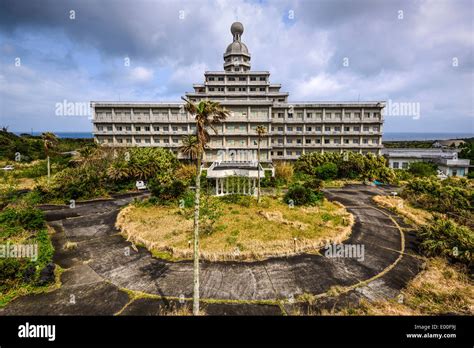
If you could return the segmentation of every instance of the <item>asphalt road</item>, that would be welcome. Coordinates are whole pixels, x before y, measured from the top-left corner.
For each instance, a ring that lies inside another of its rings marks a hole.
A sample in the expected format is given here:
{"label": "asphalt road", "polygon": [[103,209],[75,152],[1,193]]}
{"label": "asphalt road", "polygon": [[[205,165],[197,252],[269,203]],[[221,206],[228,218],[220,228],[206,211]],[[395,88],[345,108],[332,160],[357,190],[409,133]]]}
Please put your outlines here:
{"label": "asphalt road", "polygon": [[[364,258],[332,258],[316,255],[301,255],[271,259],[255,262],[201,262],[201,298],[225,300],[245,300],[249,303],[213,304],[205,305],[207,314],[261,314],[275,315],[292,312],[292,299],[305,292],[322,297],[316,308],[312,308],[312,312],[336,306],[354,305],[362,298],[370,299],[393,298],[420,269],[422,263],[416,253],[416,243],[413,231],[392,213],[379,208],[370,200],[373,195],[383,193],[381,189],[358,185],[351,185],[341,189],[329,189],[324,192],[328,199],[342,202],[355,217],[356,221],[351,236],[344,244],[364,245]],[[66,269],[62,276],[62,287],[50,293],[21,297],[0,310],[0,315],[111,315],[119,313],[125,315],[150,315],[159,314],[162,307],[170,304],[169,298],[192,298],[192,261],[170,262],[154,258],[145,248],[134,249],[129,242],[119,235],[114,225],[119,210],[133,199],[130,195],[112,199],[79,204],[75,208],[47,206],[43,207],[50,225],[57,231],[52,237],[56,250],[54,262]],[[143,299],[132,300],[124,289],[162,296],[169,299]],[[326,292],[335,286],[348,287],[348,291],[336,296],[325,296]],[[261,300],[284,300],[287,304],[282,307],[266,304],[256,304]],[[63,247],[67,241],[77,243],[77,248],[65,251]]]}

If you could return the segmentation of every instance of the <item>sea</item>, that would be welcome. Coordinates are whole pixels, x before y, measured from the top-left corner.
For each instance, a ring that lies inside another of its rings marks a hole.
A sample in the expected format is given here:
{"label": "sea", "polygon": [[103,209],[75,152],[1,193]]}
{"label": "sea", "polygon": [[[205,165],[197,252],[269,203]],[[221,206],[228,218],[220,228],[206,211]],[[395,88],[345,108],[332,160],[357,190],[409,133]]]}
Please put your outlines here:
{"label": "sea", "polygon": [[[420,132],[422,133],[410,132],[387,132],[383,134],[382,141],[405,141],[428,140],[441,140],[452,139],[469,138],[474,137],[474,133],[428,133]],[[57,137],[62,138],[92,138],[93,136],[91,132],[53,132]],[[29,134],[37,136],[41,135],[42,132],[14,132],[18,135],[22,133]]]}

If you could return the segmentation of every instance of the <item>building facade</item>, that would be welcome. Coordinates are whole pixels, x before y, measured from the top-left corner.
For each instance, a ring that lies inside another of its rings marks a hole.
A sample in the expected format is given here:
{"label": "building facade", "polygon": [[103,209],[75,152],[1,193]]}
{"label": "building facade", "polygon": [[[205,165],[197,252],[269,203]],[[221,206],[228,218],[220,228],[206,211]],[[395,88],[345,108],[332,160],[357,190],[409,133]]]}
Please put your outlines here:
{"label": "building facade", "polygon": [[439,171],[448,176],[467,176],[470,168],[470,160],[458,158],[459,149],[438,149],[434,148],[428,149],[417,149],[407,148],[403,149],[391,148],[382,149],[382,154],[387,158],[389,167],[393,169],[409,169],[411,163],[420,162],[429,162],[437,165]]}
{"label": "building facade", "polygon": [[[229,110],[231,115],[218,129],[218,134],[213,134],[204,160],[208,162],[227,160],[236,161],[253,161],[258,147],[256,127],[262,124],[268,131],[261,141],[261,162],[268,162],[279,160],[293,160],[306,153],[313,152],[351,152],[381,154],[382,144],[383,109],[385,105],[383,101],[367,102],[288,102],[289,93],[280,91],[282,85],[271,83],[269,71],[251,71],[251,56],[247,47],[241,40],[244,29],[242,23],[236,22],[231,27],[233,41],[227,48],[224,55],[224,71],[207,71],[204,75],[204,84],[193,84],[194,91],[185,94],[186,98],[194,102],[205,100],[216,101]],[[195,133],[194,119],[184,111],[184,102],[98,102],[91,102],[94,127],[94,137],[98,143],[115,147],[150,146],[167,148],[178,154],[183,136]]]}

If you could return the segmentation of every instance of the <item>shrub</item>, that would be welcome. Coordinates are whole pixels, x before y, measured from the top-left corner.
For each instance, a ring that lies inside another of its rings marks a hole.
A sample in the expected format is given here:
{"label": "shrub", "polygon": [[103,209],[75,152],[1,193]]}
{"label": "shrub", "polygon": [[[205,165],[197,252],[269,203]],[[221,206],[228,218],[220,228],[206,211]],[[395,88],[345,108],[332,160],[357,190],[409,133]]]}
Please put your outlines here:
{"label": "shrub", "polygon": [[[27,286],[41,286],[54,279],[54,273],[51,280],[50,272],[44,270],[54,270],[54,266],[51,262],[53,257],[54,250],[47,230],[45,226],[44,214],[39,210],[27,205],[19,205],[8,207],[0,213],[0,244],[6,244],[10,242],[17,244],[38,244],[36,260],[28,258],[0,258],[0,305],[12,298],[11,294],[15,292],[15,289]],[[49,276],[43,276],[47,272]]]}
{"label": "shrub", "polygon": [[472,203],[474,199],[474,193],[472,187],[469,186],[467,179],[463,179],[449,178],[444,180],[440,180],[435,177],[429,177],[425,178],[416,178],[409,181],[402,192],[402,197],[406,199],[416,206],[429,210],[442,213],[453,214],[459,215],[459,217],[453,216],[459,222],[467,221],[468,225],[472,224]]}
{"label": "shrub", "polygon": [[188,184],[189,185],[194,182],[196,174],[196,166],[194,165],[181,165],[175,172],[175,178],[184,182]]}
{"label": "shrub", "polygon": [[36,231],[45,227],[44,213],[38,209],[31,207],[8,207],[3,210],[0,214],[0,223],[1,227],[9,226],[10,227],[20,227],[26,230]]}
{"label": "shrub", "polygon": [[275,163],[275,180],[280,184],[286,184],[290,182],[293,176],[294,172],[293,165],[290,164],[285,162]]}
{"label": "shrub", "polygon": [[148,189],[149,189],[154,197],[156,197],[159,201],[164,203],[177,200],[183,196],[187,189],[185,183],[180,180],[163,181],[158,178],[154,178],[149,180],[147,184]]}
{"label": "shrub", "polygon": [[208,195],[204,195],[200,208],[200,217],[199,217],[202,230],[205,234],[211,234],[215,231],[214,226],[217,221],[222,217],[224,213],[223,211],[221,202],[217,199]]}
{"label": "shrub", "polygon": [[[202,232],[206,234],[212,234],[215,230],[214,225],[224,214],[222,206],[222,197],[219,199],[215,197],[203,194],[200,204],[200,210],[199,219]],[[180,211],[179,214],[182,214],[186,219],[193,220],[194,218],[194,201],[193,204]]]}
{"label": "shrub", "polygon": [[295,164],[295,172],[302,173],[308,175],[316,175],[316,171],[320,172],[319,167],[331,163],[335,164],[337,168],[337,177],[353,179],[357,178],[370,180],[377,179],[383,182],[392,182],[395,178],[393,170],[387,166],[387,160],[382,156],[376,156],[372,154],[365,155],[351,152],[345,154],[337,153],[322,153],[312,152],[299,157]]}
{"label": "shrub", "polygon": [[417,177],[426,177],[434,175],[436,175],[437,171],[437,167],[435,164],[426,162],[415,162],[410,164],[408,171],[412,174]]}
{"label": "shrub", "polygon": [[413,179],[413,174],[406,170],[402,169],[395,169],[394,172],[395,176],[397,181],[406,181],[412,179]]}
{"label": "shrub", "polygon": [[14,173],[14,176],[18,178],[36,178],[47,175],[47,166],[46,161],[41,161],[39,162],[34,164],[30,166],[23,168],[22,167],[20,171]]}
{"label": "shrub", "polygon": [[305,186],[298,184],[293,184],[288,190],[284,197],[284,201],[288,204],[292,203],[295,205],[315,205],[323,199],[323,196],[321,192],[316,192]]}
{"label": "shrub", "polygon": [[320,191],[323,186],[322,180],[315,178],[310,178],[306,181],[305,181],[303,185],[308,188],[314,191]]}
{"label": "shrub", "polygon": [[233,204],[237,204],[244,207],[250,207],[254,200],[251,196],[242,195],[236,194],[229,194],[231,195],[226,195],[219,198],[223,202]]}
{"label": "shrub", "polygon": [[337,177],[338,169],[336,164],[334,163],[329,162],[319,166],[315,168],[315,174],[319,179],[326,180],[333,179]]}
{"label": "shrub", "polygon": [[418,232],[418,236],[421,238],[420,249],[428,256],[443,256],[468,264],[472,264],[474,248],[474,235],[470,229],[466,227],[457,225],[456,223],[449,219],[445,219],[435,216],[430,222],[429,224],[421,226]]}

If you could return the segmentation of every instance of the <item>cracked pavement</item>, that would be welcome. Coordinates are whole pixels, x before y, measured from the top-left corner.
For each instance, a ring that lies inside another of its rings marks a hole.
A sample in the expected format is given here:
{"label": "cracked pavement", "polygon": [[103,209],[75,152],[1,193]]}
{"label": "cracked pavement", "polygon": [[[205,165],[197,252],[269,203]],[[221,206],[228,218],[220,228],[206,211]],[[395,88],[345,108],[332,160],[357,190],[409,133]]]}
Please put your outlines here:
{"label": "cracked pavement", "polygon": [[[395,297],[408,281],[418,273],[422,262],[416,253],[416,239],[412,230],[397,216],[376,206],[371,197],[376,194],[387,194],[387,190],[360,185],[348,185],[343,189],[324,189],[326,198],[343,203],[356,218],[351,236],[344,244],[363,244],[365,248],[365,259],[360,261],[355,258],[330,258],[319,255],[304,254],[252,262],[201,262],[201,298],[208,299],[249,301],[246,303],[210,303],[204,306],[207,314],[222,315],[234,314],[277,315],[290,311],[295,304],[287,304],[281,309],[278,305],[255,303],[266,300],[287,300],[304,293],[321,295],[335,286],[352,288],[348,291],[336,297],[323,297],[318,306],[326,308],[356,304],[361,298],[374,299]],[[66,269],[61,278],[62,287],[49,293],[20,297],[0,310],[0,315],[112,315],[118,313],[122,315],[156,315],[169,298],[192,297],[192,261],[169,262],[155,258],[145,248],[139,247],[135,250],[118,232],[114,225],[119,209],[134,200],[137,195],[122,195],[109,200],[101,200],[77,204],[75,208],[52,206],[43,206],[48,223],[57,231],[51,236],[56,249],[54,262]],[[125,289],[166,297],[164,299],[150,298],[131,299]],[[77,248],[67,250],[63,248],[67,241],[77,243]]]}

